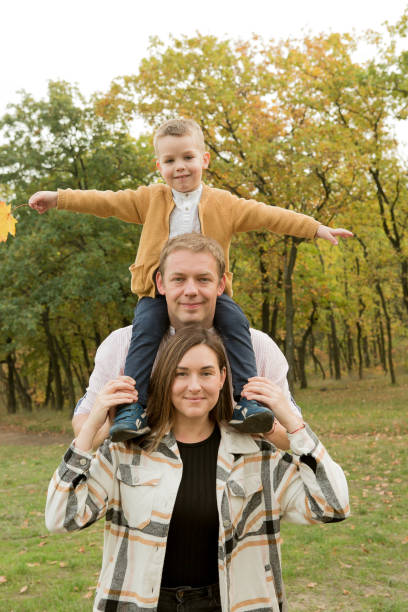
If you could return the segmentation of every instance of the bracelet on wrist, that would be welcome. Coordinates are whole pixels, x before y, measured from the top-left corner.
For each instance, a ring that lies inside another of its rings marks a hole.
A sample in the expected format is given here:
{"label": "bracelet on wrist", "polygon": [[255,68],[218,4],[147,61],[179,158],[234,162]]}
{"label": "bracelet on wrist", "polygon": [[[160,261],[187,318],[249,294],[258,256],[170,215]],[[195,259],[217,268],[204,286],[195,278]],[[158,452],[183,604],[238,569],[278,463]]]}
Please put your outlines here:
{"label": "bracelet on wrist", "polygon": [[305,428],[305,423],[303,423],[303,424],[293,431],[292,432],[288,432],[289,435],[292,435],[301,430]]}

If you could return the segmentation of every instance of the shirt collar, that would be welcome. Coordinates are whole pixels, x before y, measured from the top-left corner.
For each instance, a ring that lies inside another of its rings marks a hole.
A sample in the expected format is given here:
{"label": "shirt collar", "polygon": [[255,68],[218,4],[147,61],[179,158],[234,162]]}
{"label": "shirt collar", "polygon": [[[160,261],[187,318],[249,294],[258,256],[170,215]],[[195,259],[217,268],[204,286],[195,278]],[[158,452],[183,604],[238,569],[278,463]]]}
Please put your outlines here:
{"label": "shirt collar", "polygon": [[184,210],[187,205],[189,207],[196,206],[200,200],[203,187],[201,183],[200,185],[195,191],[185,193],[176,191],[177,190],[172,189],[173,198],[177,208],[182,207]]}

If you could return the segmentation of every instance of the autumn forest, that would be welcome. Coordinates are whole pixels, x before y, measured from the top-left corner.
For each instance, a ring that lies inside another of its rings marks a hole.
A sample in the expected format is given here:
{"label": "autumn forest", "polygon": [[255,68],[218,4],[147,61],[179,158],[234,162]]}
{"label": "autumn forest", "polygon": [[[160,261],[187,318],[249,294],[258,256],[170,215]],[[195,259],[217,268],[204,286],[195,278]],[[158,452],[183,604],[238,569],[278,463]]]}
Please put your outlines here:
{"label": "autumn forest", "polygon": [[408,368],[402,349],[406,344],[408,313],[408,205],[407,144],[400,135],[408,114],[407,13],[382,35],[372,32],[360,37],[335,34],[305,37],[301,40],[267,41],[255,36],[249,41],[224,40],[200,35],[175,39],[168,45],[155,38],[134,74],[115,78],[108,92],[97,92],[87,100],[73,83],[50,81],[47,97],[37,100],[25,91],[0,120],[0,199],[11,205],[17,220],[16,234],[0,244],[0,387],[3,406],[10,412],[46,405],[57,410],[74,406],[87,384],[97,346],[112,330],[131,323],[136,297],[130,293],[129,265],[134,261],[141,227],[116,220],[53,211],[42,216],[22,204],[36,191],[61,188],[119,190],[158,181],[152,144],[152,132],[163,120],[176,116],[192,117],[201,125],[211,159],[205,182],[236,194],[308,214],[324,224],[351,229],[356,237],[336,247],[258,231],[235,237],[231,252],[235,299],[244,309],[252,325],[269,334],[284,351],[290,365],[290,383],[305,388],[311,376],[338,379],[351,373],[362,378],[370,367],[383,372],[385,386],[398,382],[398,367]]}

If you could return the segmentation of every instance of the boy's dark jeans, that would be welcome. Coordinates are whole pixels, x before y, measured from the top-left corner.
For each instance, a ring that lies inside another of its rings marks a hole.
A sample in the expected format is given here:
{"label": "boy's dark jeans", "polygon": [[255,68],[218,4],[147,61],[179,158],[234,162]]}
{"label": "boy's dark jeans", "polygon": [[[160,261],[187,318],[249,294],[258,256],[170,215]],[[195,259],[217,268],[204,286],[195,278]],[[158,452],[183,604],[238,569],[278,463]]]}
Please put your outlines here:
{"label": "boy's dark jeans", "polygon": [[[140,299],[136,307],[133,323],[131,342],[125,365],[125,374],[134,378],[139,395],[139,403],[145,406],[147,402],[147,394],[150,377],[155,358],[162,339],[169,327],[169,321],[165,297],[160,295],[154,298],[145,297]],[[251,376],[257,376],[257,371],[248,322],[241,308],[226,294],[222,294],[217,300],[214,320],[214,324],[224,343],[231,368],[234,398],[238,402],[243,387]]]}
{"label": "boy's dark jeans", "polygon": [[218,584],[206,587],[194,588],[189,587],[167,588],[160,589],[160,596],[157,608],[158,612],[205,612],[221,612],[221,607],[219,589]]}

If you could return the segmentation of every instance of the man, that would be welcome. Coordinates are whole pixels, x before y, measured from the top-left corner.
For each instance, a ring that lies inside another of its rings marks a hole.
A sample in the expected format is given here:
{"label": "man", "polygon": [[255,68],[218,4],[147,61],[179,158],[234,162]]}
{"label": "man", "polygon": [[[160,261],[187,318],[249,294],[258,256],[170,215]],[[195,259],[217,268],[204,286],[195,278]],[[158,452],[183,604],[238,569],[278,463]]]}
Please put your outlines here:
{"label": "man", "polygon": [[[217,242],[200,234],[194,233],[180,235],[168,241],[163,249],[160,260],[160,266],[156,276],[157,290],[165,297],[171,326],[175,329],[188,325],[198,325],[208,328],[212,327],[217,298],[223,293],[225,286],[225,262],[223,252]],[[75,435],[79,433],[99,392],[108,381],[123,373],[124,366],[130,342],[132,328],[129,326],[112,332],[99,347],[95,357],[95,367],[90,379],[86,394],[77,405],[72,422]],[[300,412],[290,395],[286,377],[288,366],[286,360],[281,351],[269,336],[256,330],[251,330],[251,336],[257,364],[258,375],[267,377],[280,388],[295,411]],[[273,442],[280,448],[285,449],[290,447],[285,429],[275,421]],[[108,418],[94,442],[98,447],[109,434],[110,422]]]}

